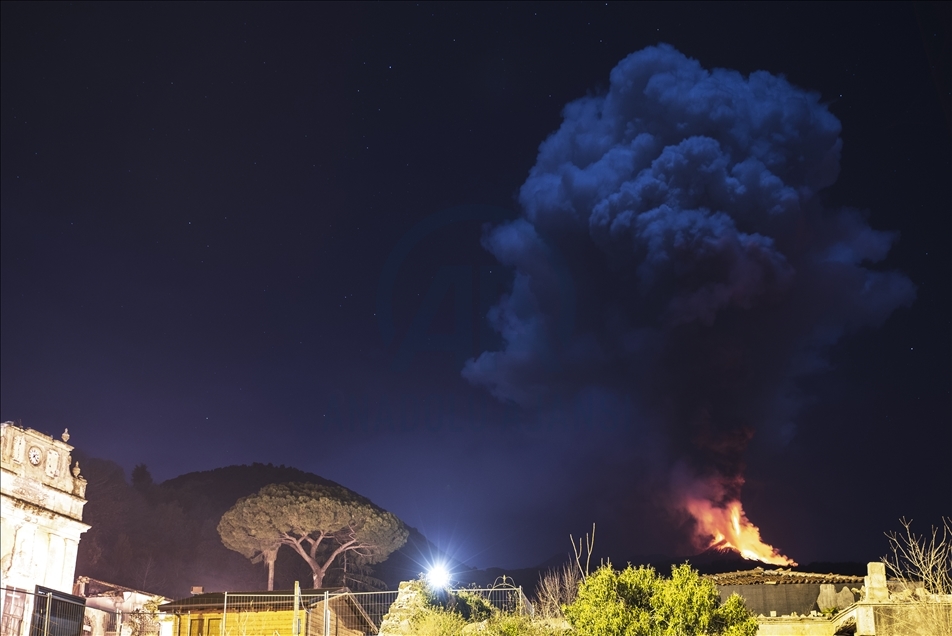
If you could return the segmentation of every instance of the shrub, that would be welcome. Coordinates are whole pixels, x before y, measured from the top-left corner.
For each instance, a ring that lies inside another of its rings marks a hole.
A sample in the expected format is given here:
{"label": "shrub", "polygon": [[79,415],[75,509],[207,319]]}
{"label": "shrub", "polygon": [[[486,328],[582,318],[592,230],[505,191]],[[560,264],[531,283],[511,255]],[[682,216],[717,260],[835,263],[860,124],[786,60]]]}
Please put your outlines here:
{"label": "shrub", "polygon": [[562,636],[571,633],[563,626],[532,618],[526,615],[498,613],[486,622],[479,634],[490,636]]}
{"label": "shrub", "polygon": [[485,598],[478,594],[464,590],[460,590],[454,594],[454,599],[455,603],[451,608],[458,612],[465,621],[472,622],[480,622],[488,620],[496,611],[493,605]]}
{"label": "shrub", "polygon": [[679,636],[684,635],[731,636],[754,636],[759,627],[739,596],[734,595],[721,605],[716,585],[702,578],[687,565],[673,567],[671,578],[660,577],[653,568],[630,566],[619,572],[608,565],[600,568],[581,583],[575,602],[566,608],[565,615],[577,632],[592,636]]}
{"label": "shrub", "polygon": [[412,618],[413,633],[419,636],[458,636],[468,622],[455,612],[434,608],[417,614]]}
{"label": "shrub", "polygon": [[564,617],[564,608],[574,602],[582,576],[579,568],[575,567],[571,564],[566,564],[559,568],[550,569],[543,574],[536,588],[535,599],[536,612],[540,617],[560,619]]}

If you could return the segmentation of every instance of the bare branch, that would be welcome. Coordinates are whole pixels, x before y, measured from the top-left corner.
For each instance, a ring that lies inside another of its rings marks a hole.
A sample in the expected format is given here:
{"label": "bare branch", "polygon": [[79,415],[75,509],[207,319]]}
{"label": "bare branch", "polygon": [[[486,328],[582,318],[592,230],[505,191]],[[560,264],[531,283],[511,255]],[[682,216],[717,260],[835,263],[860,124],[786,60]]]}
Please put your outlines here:
{"label": "bare branch", "polygon": [[537,611],[543,618],[564,619],[564,607],[570,605],[574,602],[582,579],[580,569],[567,562],[562,567],[548,570],[541,576],[536,589],[535,597]]}
{"label": "bare branch", "polygon": [[590,563],[594,545],[595,533],[595,524],[594,522],[591,534],[586,533],[585,538],[585,567],[582,566],[582,541],[581,536],[578,541],[578,547],[576,547],[574,538],[570,533],[570,538],[575,556],[575,560],[579,570],[582,579],[584,580],[589,574]]}
{"label": "bare branch", "polygon": [[[912,520],[901,519],[902,531],[885,533],[889,541],[890,554],[882,559],[890,575],[902,584],[903,589],[891,595],[891,600],[908,603],[895,617],[907,634],[928,633],[932,636],[952,636],[952,519],[943,516],[941,527],[932,527],[928,534],[918,535],[912,529]],[[921,631],[921,626],[926,626],[926,632]]]}
{"label": "bare branch", "polygon": [[952,520],[944,516],[941,527],[932,527],[929,535],[919,535],[912,531],[912,520],[900,519],[904,531],[885,533],[889,540],[890,554],[883,559],[891,575],[901,581],[908,583],[919,583],[929,594],[952,595]]}

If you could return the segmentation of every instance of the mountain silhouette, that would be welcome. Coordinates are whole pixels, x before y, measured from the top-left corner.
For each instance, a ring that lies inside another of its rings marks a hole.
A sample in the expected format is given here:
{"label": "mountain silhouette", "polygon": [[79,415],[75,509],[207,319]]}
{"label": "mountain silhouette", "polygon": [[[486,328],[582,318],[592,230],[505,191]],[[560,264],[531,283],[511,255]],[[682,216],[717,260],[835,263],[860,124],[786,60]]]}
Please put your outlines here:
{"label": "mountain silhouette", "polygon": [[[255,493],[267,484],[301,482],[344,487],[334,481],[292,467],[264,464],[238,465],[185,474],[155,485],[145,466],[137,466],[130,484],[122,468],[113,462],[77,454],[89,483],[84,520],[92,526],[80,543],[77,561],[77,575],[83,575],[174,598],[187,597],[192,586],[202,586],[207,591],[264,590],[268,576],[265,568],[226,548],[221,541],[216,528],[221,516],[241,498]],[[433,561],[446,559],[416,528],[409,528],[410,534],[406,544],[383,562],[374,566],[371,575],[383,582],[387,589],[395,589],[400,581],[415,578]],[[311,580],[310,570],[301,558],[287,549],[278,552],[275,570],[275,589],[291,589],[295,580],[307,587]],[[339,567],[328,572],[328,584],[356,586],[353,580],[344,581]],[[472,570],[450,560],[452,568],[462,571]]]}
{"label": "mountain silhouette", "polygon": [[[321,476],[291,467],[266,464],[237,465],[186,474],[155,484],[145,466],[137,466],[129,483],[122,468],[114,462],[87,456],[77,449],[73,455],[79,459],[88,482],[84,520],[92,526],[79,544],[76,574],[174,598],[188,597],[192,586],[202,586],[206,592],[266,590],[267,569],[224,547],[216,529],[222,515],[242,497],[254,494],[267,484],[301,482],[344,487]],[[543,573],[575,561],[567,551],[533,567],[474,569],[441,553],[422,533],[410,526],[407,543],[381,563],[374,565],[369,575],[380,580],[386,589],[396,589],[399,582],[418,578],[432,563],[441,562],[452,572],[454,585],[490,586],[503,581],[520,586],[530,597]],[[665,576],[673,566],[687,562],[704,575],[765,567],[762,563],[747,560],[730,550],[710,549],[693,556],[670,558],[657,555],[634,557],[612,565],[650,565]],[[291,589],[295,580],[309,586],[312,574],[303,560],[289,549],[280,549],[275,566],[275,589]],[[794,568],[799,571],[845,574],[865,574],[864,563],[818,563]],[[353,580],[344,580],[344,572],[338,567],[329,571],[326,584],[359,587]]]}

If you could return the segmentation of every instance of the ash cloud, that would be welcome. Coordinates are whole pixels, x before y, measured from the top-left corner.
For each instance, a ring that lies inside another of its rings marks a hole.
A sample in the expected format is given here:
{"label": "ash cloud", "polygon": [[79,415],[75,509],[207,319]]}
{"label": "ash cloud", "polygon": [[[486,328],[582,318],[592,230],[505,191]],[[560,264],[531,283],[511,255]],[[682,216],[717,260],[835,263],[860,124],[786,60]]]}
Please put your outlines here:
{"label": "ash cloud", "polygon": [[[657,438],[673,482],[716,480],[720,499],[736,497],[742,481],[742,454],[753,434],[783,443],[791,437],[799,403],[796,378],[824,369],[826,349],[848,331],[880,325],[896,308],[913,302],[915,288],[903,274],[870,268],[886,256],[897,235],[872,229],[858,210],[825,208],[817,194],[837,180],[841,152],[840,123],[816,95],[765,71],[745,76],[728,69],[709,70],[665,44],[631,54],[612,70],[608,94],[581,98],[565,106],[562,126],[541,144],[537,160],[520,192],[522,218],[487,231],[483,245],[515,273],[512,287],[487,316],[505,343],[501,351],[487,351],[466,363],[462,376],[502,400],[543,410],[555,400],[594,391],[607,392],[635,405],[626,411],[633,437]],[[564,299],[571,286],[574,301],[568,310]],[[571,311],[572,332],[565,330],[566,312]]]}

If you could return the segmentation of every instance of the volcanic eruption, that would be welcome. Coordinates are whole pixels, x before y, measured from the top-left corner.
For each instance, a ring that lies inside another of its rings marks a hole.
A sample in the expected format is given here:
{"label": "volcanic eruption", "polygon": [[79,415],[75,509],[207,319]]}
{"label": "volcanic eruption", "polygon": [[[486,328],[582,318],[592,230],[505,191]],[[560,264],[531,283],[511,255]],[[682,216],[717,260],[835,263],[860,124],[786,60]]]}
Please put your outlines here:
{"label": "volcanic eruption", "polygon": [[745,559],[776,565],[787,565],[796,566],[796,562],[780,553],[778,549],[764,542],[760,535],[760,530],[747,518],[740,500],[732,497],[724,498],[724,488],[715,482],[705,484],[706,490],[704,495],[684,493],[679,505],[693,518],[695,548],[701,550],[733,551]]}
{"label": "volcanic eruption", "polygon": [[734,550],[746,558],[784,565],[794,563],[762,540],[758,529],[747,518],[740,500],[745,447],[753,435],[780,448],[794,436],[801,397],[798,379],[826,368],[826,350],[849,330],[881,324],[893,310],[914,300],[914,287],[903,274],[867,267],[885,257],[896,235],[872,229],[858,210],[825,207],[817,194],[837,180],[841,150],[840,123],[816,94],[793,86],[784,78],[761,70],[746,76],[730,69],[707,70],[668,45],[659,45],[631,54],[612,70],[607,93],[579,98],[564,107],[562,125],[541,144],[536,162],[520,191],[521,217],[487,231],[482,244],[514,274],[511,290],[490,310],[488,319],[505,344],[466,362],[462,375],[499,398],[542,413],[560,400],[592,392],[614,396],[628,432],[623,441],[640,452],[659,482],[667,483],[666,505],[692,517],[695,542]]}

